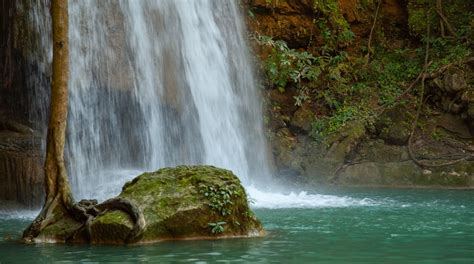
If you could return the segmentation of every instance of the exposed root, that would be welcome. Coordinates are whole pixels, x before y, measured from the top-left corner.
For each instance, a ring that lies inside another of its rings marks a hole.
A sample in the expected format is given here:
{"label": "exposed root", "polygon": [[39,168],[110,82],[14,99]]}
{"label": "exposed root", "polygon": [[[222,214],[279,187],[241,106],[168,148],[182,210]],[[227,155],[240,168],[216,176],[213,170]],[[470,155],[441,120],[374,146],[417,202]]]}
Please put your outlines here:
{"label": "exposed root", "polygon": [[[459,159],[443,163],[436,163],[438,164],[431,163],[427,163],[423,162],[416,157],[413,151],[413,144],[414,136],[418,123],[419,118],[421,114],[421,111],[424,99],[425,87],[425,82],[427,77],[436,78],[438,74],[442,74],[450,65],[445,66],[439,70],[434,74],[428,74],[427,71],[429,64],[428,60],[430,55],[430,25],[431,24],[427,23],[427,39],[425,55],[425,60],[423,72],[421,80],[421,87],[420,98],[415,118],[412,127],[407,147],[410,158],[412,159],[414,163],[423,168],[432,167],[443,167],[453,165],[466,160],[472,157],[472,155],[467,155]],[[438,1],[439,3],[442,1]]]}
{"label": "exposed root", "polygon": [[122,211],[126,213],[131,217],[134,222],[134,227],[127,237],[125,243],[133,243],[139,240],[145,228],[146,224],[144,216],[141,210],[134,204],[130,201],[122,198],[114,198],[109,200],[108,200],[103,203],[96,206],[97,210],[101,212],[105,212],[111,210],[118,210]]}
{"label": "exposed root", "polygon": [[442,37],[446,37],[445,34],[445,27],[448,31],[450,35],[451,34],[454,38],[455,37],[457,36],[455,31],[451,24],[449,23],[448,19],[444,14],[442,7],[442,0],[437,0],[436,7],[436,11],[440,18],[440,22],[441,30]]}
{"label": "exposed root", "polygon": [[[83,223],[71,236],[66,238],[66,241],[74,241],[78,235],[84,234],[87,242],[90,243],[93,237],[91,229],[91,225],[94,219],[110,211],[118,210],[127,213],[131,218],[134,223],[134,227],[128,235],[124,243],[135,243],[140,239],[146,226],[145,218],[140,208],[130,201],[122,198],[112,198],[100,204],[98,204],[97,200],[82,200],[78,203],[73,204],[69,210],[64,209],[64,213],[68,214],[74,218],[78,222]],[[42,230],[50,225],[55,223],[59,220],[52,210],[52,208],[58,209],[58,203],[60,199],[58,198],[51,202],[30,225],[25,231],[23,235],[23,241],[27,243],[32,243],[36,237],[40,234]]]}
{"label": "exposed root", "polygon": [[118,210],[127,213],[132,219],[134,223],[134,227],[133,228],[127,237],[125,243],[133,243],[138,241],[141,237],[145,228],[145,219],[143,214],[137,206],[130,201],[122,198],[112,198],[100,204],[97,203],[97,200],[82,200],[74,206],[73,215],[77,221],[83,222],[82,226],[74,232],[74,234],[66,240],[74,240],[78,234],[85,233],[86,242],[90,243],[93,236],[91,229],[91,225],[94,219],[99,216],[104,214],[109,211]]}
{"label": "exposed root", "polygon": [[56,216],[54,211],[58,211],[60,207],[59,204],[61,199],[58,194],[54,199],[50,201],[46,201],[45,205],[40,213],[32,223],[28,227],[23,233],[23,237],[22,240],[26,243],[32,243],[34,240],[40,233],[43,229],[56,222],[57,222]]}

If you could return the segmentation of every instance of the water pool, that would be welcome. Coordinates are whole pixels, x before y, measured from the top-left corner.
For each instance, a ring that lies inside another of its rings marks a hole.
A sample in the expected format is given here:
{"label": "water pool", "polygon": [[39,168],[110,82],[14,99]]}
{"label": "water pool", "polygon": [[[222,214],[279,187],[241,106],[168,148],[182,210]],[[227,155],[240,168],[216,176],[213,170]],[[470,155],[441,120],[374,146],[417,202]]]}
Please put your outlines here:
{"label": "water pool", "polygon": [[263,238],[208,241],[190,241],[168,242],[153,245],[137,246],[40,245],[23,245],[17,241],[26,225],[31,221],[31,216],[10,212],[0,213],[0,263],[48,263],[52,262],[71,263],[121,262],[138,263],[179,263],[183,262],[200,263],[238,262],[243,263],[448,263],[474,263],[474,191],[443,190],[350,189],[334,192],[330,195],[321,197],[309,195],[292,199],[328,199],[322,202],[312,202],[290,203],[288,207],[282,206],[256,203],[255,212],[262,221],[269,234]]}

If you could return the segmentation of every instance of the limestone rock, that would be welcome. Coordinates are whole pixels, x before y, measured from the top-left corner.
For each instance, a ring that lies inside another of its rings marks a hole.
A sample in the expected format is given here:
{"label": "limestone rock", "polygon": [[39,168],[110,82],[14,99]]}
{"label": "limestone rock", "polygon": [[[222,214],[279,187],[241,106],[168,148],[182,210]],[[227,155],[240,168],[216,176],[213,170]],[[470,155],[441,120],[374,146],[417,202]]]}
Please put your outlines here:
{"label": "limestone rock", "polygon": [[[247,196],[237,177],[230,171],[209,166],[180,166],[175,168],[166,168],[150,173],[145,173],[125,184],[119,198],[125,199],[136,205],[143,212],[145,220],[145,229],[138,243],[148,243],[166,240],[197,239],[203,239],[229,237],[250,237],[263,235],[262,226],[248,206]],[[90,226],[91,234],[90,242],[97,244],[123,244],[133,227],[133,223],[128,215],[121,211],[107,211],[106,213],[95,218]],[[48,237],[53,237],[56,242],[63,242],[69,233],[78,228],[76,224],[66,218],[44,230],[40,240],[48,240]],[[73,227],[62,229],[63,235],[59,236],[50,230],[55,230],[64,225]],[[74,238],[74,242],[84,242],[83,234],[79,234]],[[70,224],[65,224],[68,220]]]}
{"label": "limestone rock", "polygon": [[308,134],[311,130],[313,121],[315,120],[314,114],[311,108],[309,103],[305,103],[302,107],[295,112],[291,120],[291,126],[300,130]]}
{"label": "limestone rock", "polygon": [[376,123],[377,130],[379,130],[379,137],[389,144],[396,145],[405,145],[407,142],[411,132],[411,125],[410,123],[412,119],[408,110],[401,107],[395,107],[386,111]]}
{"label": "limestone rock", "polygon": [[[44,191],[43,160],[41,153],[40,154],[42,137],[37,133],[33,133],[29,127],[19,124],[7,126],[8,122],[2,122],[0,119],[0,203],[4,203],[4,201],[10,201],[17,202],[26,207],[36,207],[41,205]],[[19,133],[24,129],[26,133]],[[14,124],[13,121],[8,124]]]}
{"label": "limestone rock", "polygon": [[445,74],[443,79],[444,87],[448,92],[457,92],[465,90],[467,88],[467,84],[464,76],[464,72],[460,69],[456,67],[450,67]]}

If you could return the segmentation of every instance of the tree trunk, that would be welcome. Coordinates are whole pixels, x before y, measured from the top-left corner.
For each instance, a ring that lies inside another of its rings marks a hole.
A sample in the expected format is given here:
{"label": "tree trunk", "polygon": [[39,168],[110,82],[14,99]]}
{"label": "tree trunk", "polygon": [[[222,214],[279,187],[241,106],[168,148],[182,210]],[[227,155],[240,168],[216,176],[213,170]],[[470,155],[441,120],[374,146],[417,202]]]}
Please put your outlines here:
{"label": "tree trunk", "polygon": [[68,0],[52,0],[52,5],[51,10],[53,29],[53,66],[51,95],[50,118],[48,128],[46,158],[44,167],[45,173],[45,182],[46,196],[45,203],[42,210],[34,222],[24,232],[23,237],[25,241],[30,241],[36,237],[42,229],[53,223],[62,216],[68,214],[72,209],[74,202],[67,175],[64,159],[65,136],[67,120],[69,64],[68,29]]}

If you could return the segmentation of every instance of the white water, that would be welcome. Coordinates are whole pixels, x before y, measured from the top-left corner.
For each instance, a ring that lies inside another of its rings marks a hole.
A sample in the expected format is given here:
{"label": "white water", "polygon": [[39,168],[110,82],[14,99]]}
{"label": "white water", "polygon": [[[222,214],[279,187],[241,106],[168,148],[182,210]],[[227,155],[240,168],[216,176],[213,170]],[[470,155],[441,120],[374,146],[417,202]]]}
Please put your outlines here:
{"label": "white water", "polygon": [[[374,204],[370,200],[304,193],[285,194],[262,190],[272,185],[262,125],[262,114],[254,70],[250,61],[245,32],[236,1],[229,0],[82,0],[70,2],[70,49],[71,53],[70,100],[67,147],[68,169],[76,199],[95,198],[102,200],[118,194],[123,184],[142,172],[180,164],[208,164],[230,169],[241,178],[257,208],[290,208],[364,206]],[[41,0],[33,16],[41,36],[48,36],[50,19],[40,14],[48,12]],[[45,120],[48,87],[36,85],[38,116]],[[51,60],[51,38],[43,37],[39,43],[44,49],[38,56],[38,64],[47,65]],[[31,83],[41,83],[36,76]]]}
{"label": "white water", "polygon": [[191,1],[161,0],[123,1],[84,0],[70,2],[71,79],[70,116],[68,142],[69,166],[75,193],[79,198],[108,194],[94,191],[96,186],[105,186],[117,178],[125,180],[124,173],[114,174],[109,172],[120,170],[151,171],[162,167],[183,164],[208,164],[231,169],[247,185],[270,176],[261,122],[262,115],[252,67],[250,63],[242,26],[235,1],[215,1],[207,0]]}
{"label": "white water", "polygon": [[381,204],[378,202],[367,198],[359,199],[346,196],[325,195],[319,194],[310,194],[304,191],[287,193],[271,192],[265,192],[254,186],[248,186],[246,189],[252,203],[252,207],[257,208],[279,209],[288,208],[313,208],[342,207],[367,206],[374,206]]}

